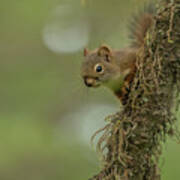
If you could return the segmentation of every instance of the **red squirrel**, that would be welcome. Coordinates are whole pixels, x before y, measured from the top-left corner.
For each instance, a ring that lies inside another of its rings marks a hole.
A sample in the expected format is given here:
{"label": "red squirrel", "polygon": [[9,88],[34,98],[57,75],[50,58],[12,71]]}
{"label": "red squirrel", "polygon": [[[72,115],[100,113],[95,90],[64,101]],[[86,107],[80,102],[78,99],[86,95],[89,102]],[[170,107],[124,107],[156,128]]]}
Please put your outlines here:
{"label": "red squirrel", "polygon": [[106,45],[103,45],[96,49],[91,51],[85,48],[84,51],[84,55],[85,59],[82,64],[81,73],[82,79],[83,77],[84,82],[87,87],[98,87],[102,85],[107,87],[113,91],[115,95],[119,98],[122,104],[126,104],[128,96],[129,90],[130,85],[133,80],[136,70],[136,65],[137,53],[144,43],[144,40],[146,36],[147,32],[151,27],[154,21],[153,18],[153,10],[151,6],[147,7],[138,17],[134,18],[134,20],[131,24],[131,34],[132,42],[129,47],[123,48],[124,49],[115,50]]}

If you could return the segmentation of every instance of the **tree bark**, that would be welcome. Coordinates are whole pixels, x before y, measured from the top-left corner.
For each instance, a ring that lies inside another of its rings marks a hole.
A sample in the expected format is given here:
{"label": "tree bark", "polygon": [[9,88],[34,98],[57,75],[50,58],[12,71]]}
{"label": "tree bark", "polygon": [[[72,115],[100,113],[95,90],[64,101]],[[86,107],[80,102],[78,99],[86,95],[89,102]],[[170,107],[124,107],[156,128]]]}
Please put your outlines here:
{"label": "tree bark", "polygon": [[137,64],[137,71],[132,85],[128,103],[124,106],[123,110],[112,116],[108,117],[109,122],[105,128],[103,128],[103,134],[97,145],[97,149],[102,153],[104,165],[102,171],[98,174],[94,176],[91,180],[160,180],[161,178],[158,163],[162,148],[162,142],[165,142],[167,136],[176,135],[176,112],[179,103],[176,101],[178,98],[180,90],[180,0],[162,0],[159,5],[155,19],[155,23],[151,31],[147,34],[146,41],[143,47],[139,50]]}

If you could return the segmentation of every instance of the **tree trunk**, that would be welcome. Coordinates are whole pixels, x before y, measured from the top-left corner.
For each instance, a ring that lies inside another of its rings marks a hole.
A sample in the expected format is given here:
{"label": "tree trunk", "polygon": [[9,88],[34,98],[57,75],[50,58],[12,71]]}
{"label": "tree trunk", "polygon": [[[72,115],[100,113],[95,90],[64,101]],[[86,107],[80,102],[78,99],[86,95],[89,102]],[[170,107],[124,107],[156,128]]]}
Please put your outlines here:
{"label": "tree trunk", "polygon": [[97,175],[90,179],[93,180],[161,180],[158,165],[159,158],[161,154],[162,142],[165,142],[167,135],[176,135],[175,126],[176,118],[174,109],[177,110],[178,104],[177,100],[179,95],[180,85],[180,0],[162,0],[158,8],[157,14],[155,17],[155,23],[151,31],[147,35],[145,45],[139,51],[137,63],[137,71],[132,86],[128,102],[124,107],[122,111],[112,116],[108,116],[109,123],[103,130],[103,134],[99,141],[97,148],[103,154],[104,164],[102,171]]}

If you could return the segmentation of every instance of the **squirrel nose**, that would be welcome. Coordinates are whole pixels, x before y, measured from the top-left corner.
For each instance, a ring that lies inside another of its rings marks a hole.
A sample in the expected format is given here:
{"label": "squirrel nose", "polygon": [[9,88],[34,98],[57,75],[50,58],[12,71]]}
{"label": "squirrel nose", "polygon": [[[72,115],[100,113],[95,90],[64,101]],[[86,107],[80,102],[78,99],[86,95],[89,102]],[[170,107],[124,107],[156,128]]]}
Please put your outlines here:
{"label": "squirrel nose", "polygon": [[85,85],[88,87],[92,87],[94,82],[95,81],[91,78],[89,78],[85,77],[84,80]]}

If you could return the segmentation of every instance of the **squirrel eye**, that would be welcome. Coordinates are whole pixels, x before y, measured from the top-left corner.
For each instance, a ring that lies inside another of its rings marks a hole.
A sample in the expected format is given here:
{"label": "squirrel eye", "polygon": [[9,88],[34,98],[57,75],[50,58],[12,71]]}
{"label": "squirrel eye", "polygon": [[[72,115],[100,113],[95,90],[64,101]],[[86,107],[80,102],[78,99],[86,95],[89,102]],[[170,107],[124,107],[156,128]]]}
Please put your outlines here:
{"label": "squirrel eye", "polygon": [[103,67],[101,65],[97,64],[95,67],[95,71],[99,73],[103,72]]}

